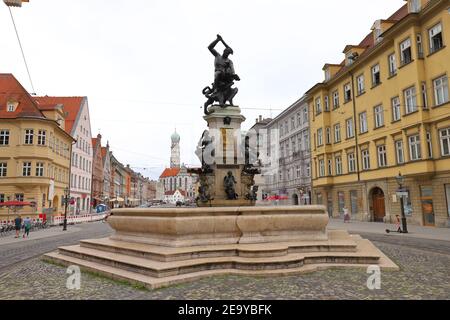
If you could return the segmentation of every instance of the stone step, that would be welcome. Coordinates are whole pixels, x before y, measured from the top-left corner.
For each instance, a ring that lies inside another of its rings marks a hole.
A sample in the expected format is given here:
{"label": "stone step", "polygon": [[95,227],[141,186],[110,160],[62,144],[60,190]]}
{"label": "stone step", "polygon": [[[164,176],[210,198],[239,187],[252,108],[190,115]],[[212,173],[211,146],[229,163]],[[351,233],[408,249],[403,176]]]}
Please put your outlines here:
{"label": "stone step", "polygon": [[202,258],[177,261],[164,262],[151,260],[122,254],[103,251],[97,249],[87,248],[77,245],[58,248],[60,254],[102,264],[121,269],[153,277],[159,278],[179,275],[189,273],[217,269],[265,270],[300,268],[305,264],[332,263],[355,264],[377,264],[379,259],[379,255],[373,254],[366,254],[347,252],[324,252],[288,254],[284,256],[255,258],[239,257],[235,256],[229,257],[224,257]]}
{"label": "stone step", "polygon": [[102,239],[93,239],[80,241],[80,245],[84,247],[108,252],[117,253],[164,262],[203,258],[226,257],[238,256],[251,258],[284,256],[291,253],[320,252],[356,252],[356,243],[352,240],[343,240],[315,242],[295,242],[268,244],[267,245],[239,244],[208,246],[180,247],[180,248],[158,246],[113,240],[106,237]]}
{"label": "stone step", "polygon": [[[359,268],[367,268],[366,264],[315,264],[305,265],[299,268],[289,269],[265,270],[255,270],[251,271],[234,269],[210,270],[202,271],[179,275],[161,278],[156,278],[152,277],[95,262],[85,260],[61,254],[56,251],[45,254],[42,259],[66,266],[73,265],[79,266],[81,270],[101,275],[114,280],[124,281],[131,284],[138,284],[144,286],[149,289],[156,289],[197,280],[206,277],[225,275],[234,275],[262,277],[289,276],[312,272],[320,270],[325,270],[331,268],[336,269],[352,267]],[[391,266],[386,269],[391,270]],[[386,267],[382,266],[383,270]]]}

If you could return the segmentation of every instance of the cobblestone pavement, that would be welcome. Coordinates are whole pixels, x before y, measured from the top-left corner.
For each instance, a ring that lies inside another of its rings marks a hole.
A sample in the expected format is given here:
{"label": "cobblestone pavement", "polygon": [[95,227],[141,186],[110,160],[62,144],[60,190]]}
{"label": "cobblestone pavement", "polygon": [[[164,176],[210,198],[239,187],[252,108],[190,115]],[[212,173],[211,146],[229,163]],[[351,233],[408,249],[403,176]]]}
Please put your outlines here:
{"label": "cobblestone pavement", "polygon": [[77,291],[66,289],[65,285],[67,276],[64,268],[43,262],[36,257],[7,268],[0,275],[0,299],[167,299],[330,299],[450,299],[450,253],[446,249],[440,250],[440,244],[433,241],[426,243],[425,248],[414,248],[417,243],[405,238],[401,244],[394,243],[398,238],[381,237],[380,239],[372,239],[377,246],[401,267],[400,272],[381,272],[381,290],[369,290],[366,285],[368,274],[362,269],[329,270],[296,276],[261,278],[234,276],[217,276],[190,283],[152,291],[137,288],[100,277],[82,273],[81,289]]}

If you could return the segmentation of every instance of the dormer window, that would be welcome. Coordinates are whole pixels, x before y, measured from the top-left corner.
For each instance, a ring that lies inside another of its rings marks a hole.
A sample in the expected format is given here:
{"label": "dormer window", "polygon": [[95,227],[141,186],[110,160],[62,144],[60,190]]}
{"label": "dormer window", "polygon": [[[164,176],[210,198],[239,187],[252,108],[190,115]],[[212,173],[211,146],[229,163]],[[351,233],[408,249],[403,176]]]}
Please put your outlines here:
{"label": "dormer window", "polygon": [[13,101],[8,101],[7,104],[6,108],[7,112],[14,112],[16,109],[17,105],[18,104]]}
{"label": "dormer window", "polygon": [[326,69],[325,72],[325,81],[327,81],[331,79],[331,74],[329,69]]}
{"label": "dormer window", "polygon": [[410,0],[409,9],[410,7],[410,13],[416,13],[420,11],[421,7],[421,0]]}

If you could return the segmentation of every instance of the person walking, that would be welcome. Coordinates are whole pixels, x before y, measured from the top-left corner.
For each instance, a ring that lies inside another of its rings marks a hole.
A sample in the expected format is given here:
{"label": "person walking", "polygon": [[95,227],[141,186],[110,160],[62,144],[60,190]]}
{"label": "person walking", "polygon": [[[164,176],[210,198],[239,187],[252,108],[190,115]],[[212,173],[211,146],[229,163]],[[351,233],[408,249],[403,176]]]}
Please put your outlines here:
{"label": "person walking", "polygon": [[350,222],[350,217],[348,208],[346,206],[343,208],[344,218],[344,223],[346,222]]}
{"label": "person walking", "polygon": [[19,215],[15,218],[14,222],[15,224],[15,228],[16,234],[15,238],[18,238],[20,234],[20,230],[22,225],[22,219]]}
{"label": "person walking", "polygon": [[24,231],[23,238],[28,237],[29,237],[29,232],[31,228],[31,219],[28,217],[24,219]]}

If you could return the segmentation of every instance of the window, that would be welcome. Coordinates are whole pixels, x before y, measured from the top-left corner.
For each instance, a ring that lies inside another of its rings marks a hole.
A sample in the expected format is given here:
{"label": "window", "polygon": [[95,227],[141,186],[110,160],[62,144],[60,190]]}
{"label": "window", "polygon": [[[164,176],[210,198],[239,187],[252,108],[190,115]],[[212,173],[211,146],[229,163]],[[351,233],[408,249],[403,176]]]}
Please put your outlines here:
{"label": "window", "polygon": [[316,114],[320,114],[322,111],[321,102],[321,98],[319,97],[320,98],[316,98],[315,102],[316,108]]}
{"label": "window", "polygon": [[0,177],[6,177],[7,175],[7,163],[3,162],[1,162],[0,165]]}
{"label": "window", "polygon": [[308,108],[304,108],[303,111],[304,124],[305,123],[309,122],[308,121]]}
{"label": "window", "polygon": [[36,176],[39,177],[43,177],[44,175],[44,163],[39,162],[37,163],[36,164]]}
{"label": "window", "polygon": [[7,112],[14,112],[15,110],[15,104],[11,102],[8,102],[7,107]]}
{"label": "window", "polygon": [[305,150],[309,150],[310,146],[309,135],[306,131],[304,134],[304,138]]}
{"label": "window", "polygon": [[319,161],[319,177],[324,177],[325,175],[325,167],[324,160],[322,159],[320,160]]}
{"label": "window", "polygon": [[33,144],[33,140],[34,130],[32,129],[29,129],[25,130],[25,144],[29,145]]}
{"label": "window", "polygon": [[380,105],[374,108],[375,127],[375,128],[379,128],[383,126],[384,126],[384,111],[382,105]]}
{"label": "window", "polygon": [[349,102],[352,98],[351,87],[350,83],[347,83],[344,87],[344,98],[345,102]]}
{"label": "window", "polygon": [[332,128],[328,127],[326,129],[326,144],[331,144],[331,129]]}
{"label": "window", "polygon": [[433,53],[443,48],[442,26],[440,22],[439,23],[429,30],[430,46],[430,53]]}
{"label": "window", "polygon": [[378,167],[385,167],[387,166],[387,162],[386,147],[385,145],[380,145],[382,146],[377,146],[378,163]]}
{"label": "window", "polygon": [[394,52],[393,54],[389,55],[388,59],[389,63],[389,74],[390,76],[394,76],[397,72],[396,57]]}
{"label": "window", "polygon": [[18,194],[15,194],[15,200],[21,202],[25,201],[24,200],[24,194],[20,194],[22,193]]}
{"label": "window", "polygon": [[446,129],[440,130],[440,136],[441,152],[442,156],[450,156],[450,128],[448,128]]}
{"label": "window", "polygon": [[0,194],[0,202],[5,202],[5,194]]}
{"label": "window", "polygon": [[302,119],[301,114],[299,111],[297,114],[297,125],[298,127],[302,126],[303,122],[302,124]]}
{"label": "window", "polygon": [[44,130],[39,130],[38,133],[38,145],[40,145],[45,146],[46,144],[46,131]]}
{"label": "window", "polygon": [[400,108],[400,101],[399,97],[395,97],[391,99],[392,111],[392,116],[393,122],[398,121],[399,121],[401,117]]}
{"label": "window", "polygon": [[329,69],[326,69],[325,72],[325,81],[327,81],[331,79],[331,74]]}
{"label": "window", "polygon": [[342,175],[342,160],[341,156],[336,156],[335,159],[336,171],[336,175]]}
{"label": "window", "polygon": [[433,82],[435,99],[435,105],[439,105],[448,102],[449,100],[448,80],[447,76],[443,76],[439,78],[434,80]]}
{"label": "window", "polygon": [[31,162],[23,162],[23,167],[22,176],[27,177],[27,176],[31,176]]}
{"label": "window", "polygon": [[410,63],[412,60],[411,41],[410,37],[400,44],[400,48],[401,64],[404,65]]}
{"label": "window", "polygon": [[296,166],[296,176],[297,178],[301,178],[301,167],[300,166]]}
{"label": "window", "polygon": [[320,130],[319,128],[317,132],[318,142],[317,140],[318,146],[322,146],[323,144],[323,130],[321,127]]}
{"label": "window", "polygon": [[367,113],[365,112],[359,114],[360,128],[360,133],[366,133],[368,131],[367,120]]}
{"label": "window", "polygon": [[349,153],[347,157],[348,157],[348,172],[351,173],[356,172],[356,161],[355,154],[353,153]]}
{"label": "window", "polygon": [[311,172],[310,163],[307,163],[306,168],[306,177],[310,177]]}
{"label": "window", "polygon": [[427,91],[426,82],[422,82],[421,89],[422,87],[422,92],[423,108],[426,109],[428,108],[428,106]]}
{"label": "window", "polygon": [[358,95],[360,95],[364,93],[365,91],[365,84],[364,75],[361,75],[357,77],[357,85]]}
{"label": "window", "polygon": [[328,175],[332,176],[333,175],[332,166],[332,160],[330,159],[326,162],[328,162]]}
{"label": "window", "polygon": [[411,136],[408,138],[409,142],[410,154],[410,158],[412,161],[421,159],[421,154],[420,139],[419,135],[413,135],[415,136]]}
{"label": "window", "polygon": [[370,159],[369,150],[367,149],[361,151],[362,159],[362,169],[365,170],[369,170],[370,168]]}
{"label": "window", "polygon": [[419,58],[423,58],[424,54],[423,51],[422,36],[421,34],[417,34],[416,37],[417,48],[418,52],[418,56]]}
{"label": "window", "polygon": [[[291,126],[294,131],[295,128],[295,117],[291,117]],[[90,145],[88,149],[90,151]],[[89,152],[88,152],[89,155],[91,153]]]}
{"label": "window", "polygon": [[325,111],[330,111],[329,104],[329,97],[328,95],[324,97]]}
{"label": "window", "polygon": [[339,122],[338,124],[334,125],[334,142],[337,143],[341,141],[340,126]]}
{"label": "window", "polygon": [[333,97],[333,107],[334,109],[339,107],[339,93],[336,89],[336,91],[334,91],[332,95]]}
{"label": "window", "polygon": [[397,164],[403,164],[405,161],[404,153],[403,148],[403,141],[401,140],[397,140],[399,141],[395,141],[396,156]]}
{"label": "window", "polygon": [[9,145],[9,130],[5,130],[7,129],[3,130],[0,130],[0,146],[4,146]]}
{"label": "window", "polygon": [[354,137],[354,133],[353,120],[352,118],[346,120],[346,135],[347,139],[352,138]]}
{"label": "window", "polygon": [[417,111],[416,88],[415,90],[415,87],[410,87],[404,91],[404,95],[406,111],[406,114],[409,114],[413,112]]}
{"label": "window", "polygon": [[427,143],[428,151],[428,156],[430,159],[433,158],[432,147],[432,142],[431,133],[427,131],[426,134]]}
{"label": "window", "polygon": [[380,67],[378,63],[377,65],[373,66],[372,69],[372,85],[373,87],[378,85],[381,84],[380,69]]}

